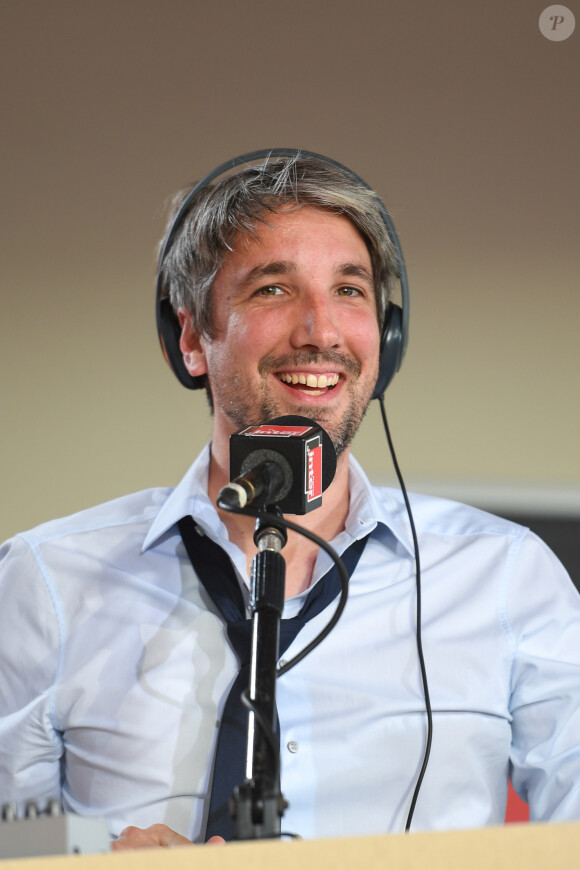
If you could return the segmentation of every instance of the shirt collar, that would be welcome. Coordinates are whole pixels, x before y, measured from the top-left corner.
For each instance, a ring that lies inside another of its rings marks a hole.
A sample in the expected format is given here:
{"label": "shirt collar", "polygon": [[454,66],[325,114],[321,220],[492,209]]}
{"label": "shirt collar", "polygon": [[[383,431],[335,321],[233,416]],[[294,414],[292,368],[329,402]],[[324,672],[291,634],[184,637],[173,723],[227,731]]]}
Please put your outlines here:
{"label": "shirt collar", "polygon": [[208,495],[208,484],[211,444],[207,444],[175,489],[172,490],[150,527],[143,544],[142,551],[149,549],[183,517],[189,515],[193,516],[206,533],[216,540],[222,537],[228,538],[217,512]]}
{"label": "shirt collar", "polygon": [[[349,457],[350,506],[344,530],[355,540],[377,530],[377,535],[386,532],[394,536],[407,552],[413,555],[413,546],[405,506],[398,491],[385,488],[378,490],[372,487],[363,469],[354,457]],[[184,516],[191,515],[206,533],[218,543],[229,543],[227,531],[208,495],[208,481],[211,445],[207,445],[189,469],[176,488],[172,490],[150,527],[143,544],[143,551],[149,549]]]}
{"label": "shirt collar", "polygon": [[345,528],[353,538],[359,538],[376,530],[375,534],[392,535],[410,555],[415,555],[407,511],[399,490],[382,487],[378,489],[373,487],[358,461],[351,455],[349,459],[349,473],[350,505]]}

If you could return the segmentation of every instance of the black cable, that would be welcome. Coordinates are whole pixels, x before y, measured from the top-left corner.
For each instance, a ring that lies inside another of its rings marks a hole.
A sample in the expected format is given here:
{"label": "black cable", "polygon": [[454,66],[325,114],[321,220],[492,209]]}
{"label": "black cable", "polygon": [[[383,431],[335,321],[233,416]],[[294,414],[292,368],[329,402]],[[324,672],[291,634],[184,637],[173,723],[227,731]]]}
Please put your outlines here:
{"label": "black cable", "polygon": [[427,735],[423,760],[413,794],[404,832],[409,832],[417,800],[426,770],[431,749],[433,730],[433,721],[425,662],[423,653],[421,625],[422,618],[421,607],[421,570],[418,540],[412,511],[405,484],[397,460],[387,420],[383,397],[380,396],[379,401],[383,423],[395,471],[404,500],[409,520],[413,542],[416,573],[416,642],[424,695],[427,719]]}
{"label": "black cable", "polygon": [[276,676],[279,677],[286,673],[304,658],[327,637],[337,623],[345,608],[348,597],[348,586],[350,578],[347,568],[338,554],[331,545],[314,533],[280,515],[247,506],[243,508],[236,508],[218,499],[218,506],[223,510],[262,519],[274,525],[279,524],[284,528],[292,530],[314,542],[330,556],[338,570],[341,587],[341,591],[339,601],[335,611],[327,624],[322,630],[306,647],[290,660],[276,670]]}

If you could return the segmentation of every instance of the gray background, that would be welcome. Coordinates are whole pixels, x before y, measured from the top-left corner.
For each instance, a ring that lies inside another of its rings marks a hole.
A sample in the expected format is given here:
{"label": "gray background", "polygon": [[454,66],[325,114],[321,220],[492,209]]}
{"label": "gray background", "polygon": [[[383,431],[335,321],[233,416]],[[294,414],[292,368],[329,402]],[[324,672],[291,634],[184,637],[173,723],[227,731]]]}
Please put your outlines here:
{"label": "gray background", "polygon": [[[407,359],[386,399],[401,464],[409,485],[507,509],[580,516],[580,464],[578,460],[578,268],[580,7],[570,2],[579,26],[568,40],[552,43],[539,33],[538,17],[547,4],[520,0],[405,2],[202,2],[178,0],[3,0],[1,10],[1,271],[3,307],[0,329],[2,420],[0,536],[131,490],[176,483],[212,431],[203,396],[186,392],[174,381],[159,353],[153,318],[154,254],[168,195],[237,153],[267,146],[298,146],[328,154],[356,170],[379,191],[393,214],[406,255],[412,296],[411,339]],[[357,453],[375,481],[393,481],[377,407],[372,407],[357,439]]]}

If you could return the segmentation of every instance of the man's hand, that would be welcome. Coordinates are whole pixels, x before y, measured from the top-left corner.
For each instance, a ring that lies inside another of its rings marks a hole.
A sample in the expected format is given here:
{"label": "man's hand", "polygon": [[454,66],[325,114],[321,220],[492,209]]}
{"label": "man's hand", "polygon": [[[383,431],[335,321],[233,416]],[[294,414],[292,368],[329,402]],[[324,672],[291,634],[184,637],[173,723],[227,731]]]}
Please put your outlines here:
{"label": "man's hand", "polygon": [[[112,849],[116,851],[145,848],[173,847],[182,846],[192,846],[192,842],[163,824],[155,824],[145,829],[129,826],[121,832],[117,840],[112,842]],[[222,837],[213,836],[207,843],[214,844],[222,844],[226,842]]]}

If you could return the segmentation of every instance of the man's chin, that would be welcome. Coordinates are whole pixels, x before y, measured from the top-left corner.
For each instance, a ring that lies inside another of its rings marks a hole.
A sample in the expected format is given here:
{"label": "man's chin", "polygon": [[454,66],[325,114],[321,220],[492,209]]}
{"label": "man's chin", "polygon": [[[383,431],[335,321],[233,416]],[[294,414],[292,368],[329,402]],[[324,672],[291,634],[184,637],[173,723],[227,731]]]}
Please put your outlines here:
{"label": "man's chin", "polygon": [[351,400],[346,407],[337,408],[335,402],[316,405],[312,403],[289,402],[282,399],[263,395],[261,403],[257,406],[250,402],[238,401],[235,408],[231,405],[223,407],[223,411],[233,425],[236,431],[255,425],[261,424],[277,417],[293,415],[302,416],[312,420],[325,429],[332,441],[338,457],[349,447],[361,423],[370,402],[370,397],[366,402],[351,396]]}
{"label": "man's chin", "polygon": [[349,448],[359,428],[368,407],[368,403],[364,408],[348,408],[346,413],[338,420],[331,409],[311,406],[294,408],[290,413],[306,417],[312,420],[325,429],[333,444],[338,458]]}

